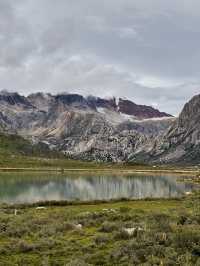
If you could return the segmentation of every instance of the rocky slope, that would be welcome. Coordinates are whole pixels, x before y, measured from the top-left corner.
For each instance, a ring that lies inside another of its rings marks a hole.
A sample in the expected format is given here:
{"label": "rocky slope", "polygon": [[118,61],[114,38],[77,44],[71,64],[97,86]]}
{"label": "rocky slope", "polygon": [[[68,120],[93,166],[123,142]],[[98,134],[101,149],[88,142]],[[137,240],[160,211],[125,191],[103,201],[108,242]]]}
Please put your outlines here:
{"label": "rocky slope", "polygon": [[186,164],[200,164],[200,95],[197,95],[190,100],[184,107],[180,115],[164,133],[157,137],[152,141],[149,142],[149,149],[146,149],[148,145],[144,145],[139,152],[134,153],[130,156],[130,160],[138,162],[138,161],[155,163]]}
{"label": "rocky slope", "polygon": [[160,157],[159,160],[162,162],[179,162],[179,161],[183,162],[200,163],[200,94],[192,98],[184,107],[179,117],[161,139],[158,145],[158,153]]}
{"label": "rocky slope", "polygon": [[[153,147],[159,145],[155,143],[155,138],[160,139],[163,134],[167,136],[164,132],[173,124],[175,119],[168,114],[159,111],[149,106],[138,105],[128,100],[119,99],[118,102],[115,98],[109,99],[104,99],[92,96],[86,97],[76,94],[63,94],[54,96],[50,94],[37,93],[25,97],[16,93],[0,92],[0,130],[4,132],[18,134],[30,140],[34,143],[42,142],[48,145],[51,149],[55,149],[64,153],[71,157],[81,159],[107,161],[125,161],[138,159],[133,155],[152,153]],[[161,153],[157,147],[157,153]]]}

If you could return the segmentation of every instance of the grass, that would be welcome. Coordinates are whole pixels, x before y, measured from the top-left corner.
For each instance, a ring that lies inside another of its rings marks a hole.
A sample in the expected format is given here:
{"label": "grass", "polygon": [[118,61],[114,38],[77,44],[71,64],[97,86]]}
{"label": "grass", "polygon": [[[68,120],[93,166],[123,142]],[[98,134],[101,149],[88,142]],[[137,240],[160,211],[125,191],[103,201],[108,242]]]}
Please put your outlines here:
{"label": "grass", "polygon": [[[64,157],[58,158],[52,158],[44,156],[35,156],[16,154],[0,154],[0,171],[59,171],[61,172],[71,170],[80,171],[84,170],[85,171],[93,170],[106,171],[118,171],[141,172],[152,172],[157,173],[163,172],[173,174],[186,174],[191,176],[196,177],[200,172],[199,168],[193,167],[182,167],[163,165],[151,166],[153,165],[146,165],[127,163],[109,163],[89,162],[69,159]],[[192,182],[196,180],[192,179]]]}
{"label": "grass", "polygon": [[93,168],[91,169],[97,168],[101,168],[101,164],[98,164],[94,162],[85,162],[72,160],[65,158],[60,158],[36,157],[31,156],[15,155],[10,155],[4,156],[6,155],[0,155],[0,167],[3,168],[33,168],[50,169],[57,169],[70,168],[74,169],[85,168]]}
{"label": "grass", "polygon": [[[39,266],[48,265],[72,265],[76,266],[81,265],[145,265],[143,266],[152,265],[200,265],[200,193],[197,193],[182,199],[139,201],[100,202],[70,205],[57,203],[52,204],[48,203],[44,209],[37,210],[35,205],[15,205],[17,206],[2,205],[0,209],[0,265],[35,265]],[[142,229],[135,231],[133,235],[128,235],[124,229],[133,227]],[[81,230],[75,225],[82,224]],[[17,215],[14,215],[14,209],[17,209]]]}

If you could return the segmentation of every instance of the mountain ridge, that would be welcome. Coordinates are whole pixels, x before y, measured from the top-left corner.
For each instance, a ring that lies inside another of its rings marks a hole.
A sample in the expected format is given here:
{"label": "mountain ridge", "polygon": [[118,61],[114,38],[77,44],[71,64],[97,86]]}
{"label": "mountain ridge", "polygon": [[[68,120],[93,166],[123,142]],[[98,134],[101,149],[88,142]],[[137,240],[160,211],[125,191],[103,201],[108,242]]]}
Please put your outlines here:
{"label": "mountain ridge", "polygon": [[0,92],[0,130],[9,134],[17,134],[27,139],[33,143],[43,143],[48,146],[51,150],[55,150],[75,159],[100,161],[109,162],[122,162],[127,161],[151,163],[170,163],[182,161],[186,162],[199,161],[200,131],[199,121],[200,105],[200,96],[198,95],[192,98],[185,106],[179,117],[175,118],[168,114],[159,111],[149,106],[137,105],[133,101],[122,99],[116,100],[116,98],[105,99],[93,96],[84,97],[78,94],[61,94],[55,95],[40,93],[32,94],[26,97],[20,95],[16,93],[4,93]]}
{"label": "mountain ridge", "polygon": [[[33,98],[39,98],[39,97],[44,100],[48,98],[54,99],[55,101],[59,101],[70,106],[74,106],[72,105],[78,106],[84,108],[88,107],[94,110],[97,110],[97,108],[107,108],[117,112],[121,112],[121,113],[134,116],[142,119],[147,118],[167,117],[171,117],[173,116],[169,114],[164,112],[160,112],[160,111],[150,106],[144,105],[139,105],[130,100],[119,98],[118,104],[116,98],[117,97],[104,98],[92,96],[92,95],[85,97],[79,94],[68,93],[68,94],[64,93],[55,95],[39,93],[35,93],[27,96],[27,99],[31,102],[29,103],[35,104],[35,99]],[[127,109],[126,105],[129,105]]]}

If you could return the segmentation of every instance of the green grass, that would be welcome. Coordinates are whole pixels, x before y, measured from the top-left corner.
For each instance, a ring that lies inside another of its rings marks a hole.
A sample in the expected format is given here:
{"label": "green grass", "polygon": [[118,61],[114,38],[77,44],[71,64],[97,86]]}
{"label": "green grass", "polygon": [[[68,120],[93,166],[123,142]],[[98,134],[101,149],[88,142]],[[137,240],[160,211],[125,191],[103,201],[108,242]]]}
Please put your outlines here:
{"label": "green grass", "polygon": [[38,155],[42,150],[40,152],[39,147],[40,146],[34,146],[28,141],[17,135],[10,135],[0,134],[0,154],[3,155],[8,155],[29,154],[34,155],[34,154]]}
{"label": "green grass", "polygon": [[119,171],[117,170],[144,171],[148,170],[155,172],[169,171],[171,173],[187,171],[188,174],[196,175],[200,172],[199,168],[189,167],[180,167],[164,165],[159,165],[155,168],[151,165],[144,165],[128,163],[103,163],[92,161],[90,162],[77,160],[73,160],[68,158],[63,157],[59,157],[61,158],[43,155],[34,156],[32,155],[10,154],[4,154],[0,153],[0,169],[5,168],[10,168],[9,171],[13,169],[14,170],[18,169],[25,170],[57,170],[61,171],[69,169],[79,170],[83,169],[88,170],[109,170]]}
{"label": "green grass", "polygon": [[[123,265],[182,265],[199,265],[200,261],[200,194],[198,193],[184,199],[174,200],[127,201],[93,204],[72,205],[56,206],[46,206],[46,209],[41,210],[37,210],[34,205],[24,206],[9,206],[3,205],[0,209],[0,265],[38,265],[50,265],[54,266],[59,265]],[[142,231],[137,230],[131,237],[123,230],[129,227],[142,227]],[[82,224],[82,229],[77,229],[75,224]],[[18,210],[17,215],[14,215],[14,209]]]}
{"label": "green grass", "polygon": [[0,167],[4,168],[8,167],[13,168],[54,168],[52,169],[61,168],[72,168],[76,169],[83,168],[100,168],[102,164],[98,164],[94,162],[85,162],[72,160],[65,158],[60,159],[58,158],[38,157],[29,156],[15,155],[0,155]]}

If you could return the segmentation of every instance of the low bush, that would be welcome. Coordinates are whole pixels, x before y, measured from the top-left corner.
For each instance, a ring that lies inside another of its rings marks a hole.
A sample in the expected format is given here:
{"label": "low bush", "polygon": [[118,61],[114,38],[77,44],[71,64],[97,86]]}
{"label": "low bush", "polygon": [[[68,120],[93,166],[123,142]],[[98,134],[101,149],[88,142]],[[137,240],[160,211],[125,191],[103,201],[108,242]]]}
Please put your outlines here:
{"label": "low bush", "polygon": [[122,229],[121,229],[117,232],[116,233],[114,236],[114,239],[117,240],[128,240],[132,238],[134,236],[132,235],[131,235],[126,231]]}
{"label": "low bush", "polygon": [[150,224],[151,229],[152,229],[158,232],[171,232],[172,230],[171,223],[170,225],[170,220],[171,220],[169,215],[163,214],[153,214],[150,218],[151,222],[151,226]]}
{"label": "low bush", "polygon": [[38,245],[33,244],[26,242],[28,241],[21,240],[18,244],[18,246],[19,252],[23,252],[24,253],[33,251],[37,249],[38,247]]}
{"label": "low bush", "polygon": [[106,243],[109,241],[109,237],[108,237],[104,235],[97,235],[94,240],[97,245],[105,244]]}
{"label": "low bush", "polygon": [[103,223],[99,231],[101,232],[110,233],[118,229],[120,227],[115,223],[111,222],[107,222],[107,221]]}
{"label": "low bush", "polygon": [[196,245],[200,245],[200,231],[193,230],[181,229],[182,230],[178,230],[174,235],[173,244],[174,242],[175,247],[180,248],[183,250],[190,250],[196,246]]}
{"label": "low bush", "polygon": [[66,266],[89,266],[92,264],[89,264],[84,261],[80,259],[76,259],[72,260],[68,263],[67,262]]}
{"label": "low bush", "polygon": [[131,211],[131,208],[126,206],[122,206],[124,207],[120,207],[119,210],[121,213],[127,213]]}

